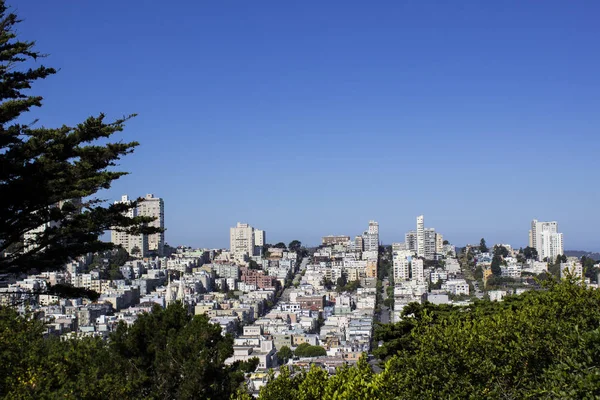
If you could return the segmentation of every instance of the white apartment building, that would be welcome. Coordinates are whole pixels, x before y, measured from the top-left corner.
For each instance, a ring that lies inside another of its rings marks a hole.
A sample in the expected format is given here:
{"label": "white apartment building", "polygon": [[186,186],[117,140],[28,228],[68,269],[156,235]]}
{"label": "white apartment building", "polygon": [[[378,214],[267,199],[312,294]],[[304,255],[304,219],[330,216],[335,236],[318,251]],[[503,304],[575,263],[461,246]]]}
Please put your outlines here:
{"label": "white apartment building", "polygon": [[416,281],[419,283],[423,283],[425,282],[424,275],[424,263],[422,259],[414,258],[411,262],[411,279]]}
{"label": "white apartment building", "polygon": [[435,284],[439,281],[445,282],[444,281],[448,280],[448,272],[442,269],[438,268],[439,269],[432,270],[430,273],[430,282]]}
{"label": "white apartment building", "polygon": [[529,246],[537,249],[539,261],[548,258],[549,262],[555,260],[558,255],[564,255],[563,234],[558,232],[558,225],[556,221],[546,222],[541,222],[535,219],[531,222],[531,229],[529,232]]}
{"label": "white apartment building", "polygon": [[230,253],[237,259],[242,259],[246,256],[253,256],[260,252],[260,248],[265,244],[266,234],[264,230],[259,230],[254,228],[248,224],[238,222],[236,227],[230,228]]}
{"label": "white apartment building", "polygon": [[519,265],[510,264],[507,266],[502,266],[501,269],[501,277],[517,278],[521,277],[522,273],[522,267]]}
{"label": "white apartment building", "polygon": [[363,243],[364,251],[378,251],[379,243],[379,227],[378,222],[371,220],[369,223],[368,230],[363,233]]}
{"label": "white apartment building", "polygon": [[[164,229],[165,226],[164,221],[164,202],[162,198],[157,198],[152,194],[148,194],[144,197],[143,201],[138,204],[138,215],[155,218],[155,220],[149,223],[148,226]],[[148,250],[157,252],[159,256],[163,255],[164,251],[165,235],[164,237],[164,231],[148,235]]]}
{"label": "white apartment building", "polygon": [[255,246],[262,247],[266,243],[265,239],[266,241],[265,231],[263,230],[255,229],[254,234]]}
{"label": "white apartment building", "polygon": [[435,259],[436,254],[444,254],[443,236],[435,231],[433,228],[424,228],[424,215],[417,216],[417,229],[409,232],[405,234],[405,249],[414,251],[418,257],[423,257],[428,260]]}
{"label": "white apartment building", "polygon": [[425,257],[425,244],[424,221],[424,217],[425,216],[421,215],[417,217],[417,229],[416,233],[417,256],[420,257]]}
{"label": "white apartment building", "polygon": [[[111,242],[116,245],[122,247],[131,255],[141,257],[147,256],[148,250],[148,236],[144,234],[137,235],[133,235],[113,229],[111,232]],[[132,218],[138,216],[138,208],[132,208],[126,212],[126,216]],[[121,203],[130,204],[131,201],[127,195],[123,195],[120,201],[116,201],[115,204]]]}
{"label": "white apartment building", "polygon": [[469,285],[465,279],[452,279],[454,280],[449,280],[443,283],[441,288],[446,291],[450,293],[455,295],[459,295],[463,294],[465,295],[469,295]]}
{"label": "white apartment building", "polygon": [[401,282],[410,280],[410,259],[414,252],[407,250],[393,252],[393,273],[394,283],[397,284]]}
{"label": "white apartment building", "polygon": [[238,222],[236,227],[230,228],[230,252],[234,255],[244,254],[248,255],[252,255],[254,252],[254,228],[247,224]]}

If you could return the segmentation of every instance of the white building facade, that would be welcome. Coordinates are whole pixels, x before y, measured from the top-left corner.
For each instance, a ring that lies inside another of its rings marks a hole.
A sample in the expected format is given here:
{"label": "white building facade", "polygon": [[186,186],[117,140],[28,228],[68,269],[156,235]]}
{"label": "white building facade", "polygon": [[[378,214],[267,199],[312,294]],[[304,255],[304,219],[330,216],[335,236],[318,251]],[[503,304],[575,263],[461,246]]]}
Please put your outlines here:
{"label": "white building facade", "polygon": [[531,224],[531,229],[529,232],[529,246],[535,248],[537,251],[539,260],[543,260],[547,258],[550,261],[554,261],[558,255],[563,255],[564,253],[563,234],[558,232],[558,225],[557,221],[543,222],[534,219]]}

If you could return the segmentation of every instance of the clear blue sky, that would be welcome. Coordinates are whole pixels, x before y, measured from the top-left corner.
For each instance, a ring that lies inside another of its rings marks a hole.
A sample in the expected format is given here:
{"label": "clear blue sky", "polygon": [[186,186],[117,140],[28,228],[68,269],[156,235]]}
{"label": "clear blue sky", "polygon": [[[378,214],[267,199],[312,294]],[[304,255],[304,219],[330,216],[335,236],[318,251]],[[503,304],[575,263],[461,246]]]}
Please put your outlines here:
{"label": "clear blue sky", "polygon": [[121,162],[121,170],[131,171],[102,196],[113,201],[125,193],[134,196],[152,193],[165,199],[167,243],[209,247],[228,246],[229,227],[240,221],[266,230],[268,242],[297,240],[315,245],[323,234],[361,234],[371,218],[379,221],[382,242],[402,241],[405,232],[414,228],[416,215],[425,214],[425,226],[435,228],[458,246],[485,237],[489,243],[502,242],[524,247],[531,219],[558,220],[567,249],[600,250],[597,229],[599,225],[600,75],[600,1],[360,1],[161,1],[9,1],[25,21],[18,27],[22,38],[35,39],[39,50],[50,55],[43,63],[60,68],[60,73],[34,87],[46,99],[44,107],[31,113],[47,126],[76,123],[101,111],[112,117],[138,112],[119,139],[141,141],[141,147]]}

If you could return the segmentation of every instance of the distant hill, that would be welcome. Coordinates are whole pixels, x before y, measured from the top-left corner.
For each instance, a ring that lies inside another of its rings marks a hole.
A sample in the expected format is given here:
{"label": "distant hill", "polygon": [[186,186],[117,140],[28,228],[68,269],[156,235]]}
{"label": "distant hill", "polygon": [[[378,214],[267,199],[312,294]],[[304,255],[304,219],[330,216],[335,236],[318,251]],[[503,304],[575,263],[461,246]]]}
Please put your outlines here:
{"label": "distant hill", "polygon": [[600,253],[596,252],[583,251],[579,250],[565,250],[565,255],[568,257],[576,257],[580,258],[583,256],[594,259],[595,260],[600,260]]}

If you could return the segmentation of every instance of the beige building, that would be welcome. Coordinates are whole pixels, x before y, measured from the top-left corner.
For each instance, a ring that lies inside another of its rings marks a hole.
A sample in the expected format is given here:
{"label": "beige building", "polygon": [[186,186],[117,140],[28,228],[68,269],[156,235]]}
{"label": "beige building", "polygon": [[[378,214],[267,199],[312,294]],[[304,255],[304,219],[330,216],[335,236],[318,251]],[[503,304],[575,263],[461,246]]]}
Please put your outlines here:
{"label": "beige building", "polygon": [[266,242],[265,231],[263,230],[255,229],[254,233],[255,237],[255,246],[261,247],[264,246],[265,242]]}
{"label": "beige building", "polygon": [[[138,215],[143,216],[152,217],[156,219],[149,223],[148,226],[164,229],[164,202],[162,198],[158,198],[151,194],[147,194],[143,200],[138,206]],[[165,239],[164,232],[161,232],[148,235],[148,250],[157,252],[159,256],[163,256]]]}
{"label": "beige building", "polygon": [[235,227],[230,228],[230,252],[234,258],[234,259],[241,260],[245,258],[245,256],[251,256],[260,254],[260,248],[265,244],[266,234],[265,230],[259,230],[254,228],[248,224],[238,222]]}
{"label": "beige building", "polygon": [[322,245],[326,245],[327,246],[339,244],[345,245],[350,241],[350,237],[349,236],[341,235],[330,235],[322,237]]}
{"label": "beige building", "polygon": [[[124,248],[131,256],[143,257],[147,255],[148,251],[148,236],[143,234],[137,235],[131,235],[126,232],[122,232],[114,229],[111,232],[111,242],[116,245]],[[132,208],[126,212],[126,216],[132,218],[138,216],[138,212],[137,208]],[[127,195],[123,195],[120,201],[115,202],[115,204],[120,203],[124,203],[128,204],[132,202]]]}
{"label": "beige building", "polygon": [[435,253],[438,254],[443,254],[444,252],[444,242],[443,235],[439,233],[436,233],[436,246]]}

